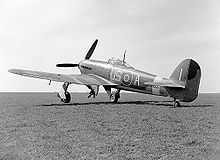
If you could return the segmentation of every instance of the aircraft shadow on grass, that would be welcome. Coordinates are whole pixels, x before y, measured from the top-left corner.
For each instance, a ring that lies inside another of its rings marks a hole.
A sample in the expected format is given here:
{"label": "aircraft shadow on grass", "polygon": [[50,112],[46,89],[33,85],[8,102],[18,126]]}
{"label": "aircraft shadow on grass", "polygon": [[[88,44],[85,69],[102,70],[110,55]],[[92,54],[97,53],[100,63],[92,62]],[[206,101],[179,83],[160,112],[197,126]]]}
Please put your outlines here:
{"label": "aircraft shadow on grass", "polygon": [[[91,104],[98,105],[115,105],[126,104],[143,105],[147,105],[164,106],[169,106],[171,108],[175,108],[173,105],[173,101],[128,101],[126,102],[119,102],[115,103],[109,102],[90,102],[74,103],[65,104],[61,103],[53,104],[54,103],[50,104],[46,104],[36,105],[39,106],[74,106],[81,105],[79,106],[84,105],[93,105]],[[200,104],[196,105],[181,105],[180,107],[175,107],[177,108],[183,108],[200,107],[213,107],[213,105],[209,104]]]}

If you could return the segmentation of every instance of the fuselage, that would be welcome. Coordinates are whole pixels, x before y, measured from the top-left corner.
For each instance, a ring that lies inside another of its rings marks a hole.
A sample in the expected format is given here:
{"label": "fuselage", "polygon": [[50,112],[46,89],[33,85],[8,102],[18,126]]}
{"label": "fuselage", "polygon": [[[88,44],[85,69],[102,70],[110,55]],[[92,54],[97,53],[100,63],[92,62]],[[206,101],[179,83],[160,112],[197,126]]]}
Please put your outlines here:
{"label": "fuselage", "polygon": [[97,75],[108,80],[113,83],[119,85],[113,85],[112,88],[120,89],[130,91],[148,94],[150,94],[162,96],[170,96],[165,88],[165,87],[154,85],[147,85],[144,83],[149,82],[159,82],[163,79],[167,79],[166,78],[162,78],[152,74],[135,69],[126,63],[119,60],[111,60],[107,62],[92,60],[84,60],[79,63],[79,68],[82,74],[90,74]]}

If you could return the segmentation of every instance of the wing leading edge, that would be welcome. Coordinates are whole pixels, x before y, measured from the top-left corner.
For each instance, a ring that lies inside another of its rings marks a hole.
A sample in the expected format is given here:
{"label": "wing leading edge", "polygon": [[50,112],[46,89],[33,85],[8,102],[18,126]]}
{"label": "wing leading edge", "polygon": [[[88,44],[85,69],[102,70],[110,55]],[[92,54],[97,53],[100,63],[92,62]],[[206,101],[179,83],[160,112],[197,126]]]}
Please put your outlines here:
{"label": "wing leading edge", "polygon": [[17,69],[10,69],[9,72],[23,76],[35,78],[44,79],[59,82],[66,82],[83,85],[117,85],[103,78],[96,75],[78,74],[73,75],[69,75],[53,73],[44,72],[27,70]]}

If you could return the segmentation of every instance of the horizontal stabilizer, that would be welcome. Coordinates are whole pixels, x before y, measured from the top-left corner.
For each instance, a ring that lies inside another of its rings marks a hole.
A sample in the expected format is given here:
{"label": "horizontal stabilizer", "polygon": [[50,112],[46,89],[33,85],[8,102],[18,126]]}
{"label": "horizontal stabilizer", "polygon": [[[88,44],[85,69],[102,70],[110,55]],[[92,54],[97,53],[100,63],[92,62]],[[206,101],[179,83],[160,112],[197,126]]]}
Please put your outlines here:
{"label": "horizontal stabilizer", "polygon": [[171,81],[167,83],[159,82],[144,82],[145,85],[160,86],[166,87],[181,88],[185,88],[185,86],[183,85],[178,84]]}

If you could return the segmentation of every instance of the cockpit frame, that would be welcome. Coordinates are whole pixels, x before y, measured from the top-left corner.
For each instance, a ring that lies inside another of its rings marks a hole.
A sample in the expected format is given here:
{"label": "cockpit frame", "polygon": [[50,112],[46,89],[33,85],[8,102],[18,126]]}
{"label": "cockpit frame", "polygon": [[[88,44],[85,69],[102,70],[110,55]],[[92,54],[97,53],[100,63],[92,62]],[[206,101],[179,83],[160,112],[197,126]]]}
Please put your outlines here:
{"label": "cockpit frame", "polygon": [[109,59],[108,62],[109,63],[115,66],[119,66],[129,68],[134,68],[126,62],[119,59],[117,59],[113,57]]}

